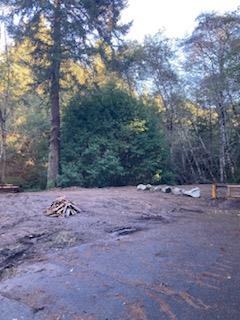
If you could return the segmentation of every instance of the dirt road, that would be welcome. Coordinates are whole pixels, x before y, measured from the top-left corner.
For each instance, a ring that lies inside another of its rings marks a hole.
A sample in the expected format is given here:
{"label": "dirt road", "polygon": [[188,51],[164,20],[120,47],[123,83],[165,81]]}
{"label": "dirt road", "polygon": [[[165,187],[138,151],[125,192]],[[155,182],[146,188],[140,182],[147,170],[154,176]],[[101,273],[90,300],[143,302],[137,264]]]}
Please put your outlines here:
{"label": "dirt road", "polygon": [[[82,189],[76,188],[43,192],[0,195],[0,320],[121,320],[165,320],[214,320],[240,320],[240,215],[240,202],[221,201],[213,203],[209,198],[209,186],[200,186],[203,196],[199,199],[195,199],[167,194],[136,191],[134,187],[97,189]],[[68,218],[55,218],[45,217],[42,212],[56,197],[64,195],[82,209],[81,214]]]}

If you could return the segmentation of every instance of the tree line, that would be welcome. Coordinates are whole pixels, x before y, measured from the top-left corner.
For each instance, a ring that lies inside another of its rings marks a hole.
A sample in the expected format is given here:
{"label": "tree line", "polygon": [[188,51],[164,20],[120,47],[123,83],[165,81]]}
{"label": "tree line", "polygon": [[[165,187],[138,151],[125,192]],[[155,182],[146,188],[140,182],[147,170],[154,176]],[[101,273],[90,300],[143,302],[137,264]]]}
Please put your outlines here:
{"label": "tree line", "polygon": [[223,14],[203,13],[197,19],[197,26],[187,38],[174,41],[166,37],[162,31],[146,37],[142,43],[123,40],[131,24],[121,24],[121,13],[128,3],[124,0],[88,1],[61,0],[29,1],[4,0],[1,20],[4,26],[5,47],[1,53],[0,68],[0,123],[1,135],[0,154],[1,183],[12,182],[31,188],[78,185],[85,186],[100,186],[134,184],[141,182],[172,183],[206,183],[214,180],[218,181],[240,182],[240,10]]}

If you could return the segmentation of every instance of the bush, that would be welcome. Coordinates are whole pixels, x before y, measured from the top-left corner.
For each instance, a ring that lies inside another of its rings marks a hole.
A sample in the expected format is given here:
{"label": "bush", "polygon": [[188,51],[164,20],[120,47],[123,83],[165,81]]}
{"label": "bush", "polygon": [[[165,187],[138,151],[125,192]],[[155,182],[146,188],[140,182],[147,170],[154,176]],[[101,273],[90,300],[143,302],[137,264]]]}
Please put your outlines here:
{"label": "bush", "polygon": [[87,95],[83,96],[78,95],[72,99],[63,116],[62,137],[62,153],[61,157],[62,171],[59,181],[61,186],[66,186],[77,185],[89,187],[98,186],[111,186],[132,184],[136,184],[142,182],[150,182],[155,179],[158,172],[161,172],[161,179],[164,179],[164,169],[167,163],[168,151],[164,143],[161,131],[161,121],[160,114],[156,106],[151,103],[146,104],[141,100],[118,88],[113,84],[109,84],[101,89],[89,91]]}

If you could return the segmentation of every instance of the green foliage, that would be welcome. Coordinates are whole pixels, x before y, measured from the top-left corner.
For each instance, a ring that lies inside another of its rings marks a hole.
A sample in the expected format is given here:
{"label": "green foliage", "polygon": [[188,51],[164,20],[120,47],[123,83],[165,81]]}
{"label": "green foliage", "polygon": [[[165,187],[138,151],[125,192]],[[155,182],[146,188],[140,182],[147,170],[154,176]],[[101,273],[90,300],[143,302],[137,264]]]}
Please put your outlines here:
{"label": "green foliage", "polygon": [[12,114],[12,122],[9,126],[7,161],[7,182],[17,184],[21,186],[25,189],[44,189],[46,185],[46,171],[48,140],[49,123],[46,102],[41,99],[37,94],[26,94],[18,102],[18,106],[15,106],[15,110],[14,117]]}
{"label": "green foliage", "polygon": [[[64,68],[63,63],[71,60],[85,62],[89,63],[89,57],[98,52],[106,58],[108,58],[104,49],[106,44],[111,46],[113,42],[120,39],[122,35],[126,34],[129,28],[130,24],[123,24],[120,22],[121,12],[127,5],[127,1],[123,0],[108,0],[104,1],[90,0],[86,1],[82,0],[65,1],[55,0],[34,1],[18,0],[1,0],[1,5],[7,9],[4,15],[0,15],[0,21],[4,21],[9,32],[15,41],[21,43],[28,39],[32,45],[29,48],[29,52],[32,59],[30,63],[34,72],[36,83],[41,83],[51,81],[56,64],[61,71],[59,75],[55,74],[55,77],[65,78],[69,76]],[[95,46],[97,41],[99,41],[99,45]]]}
{"label": "green foliage", "polygon": [[63,117],[62,137],[63,141],[62,150],[62,174],[59,179],[59,183],[63,186],[78,185],[90,187],[93,186],[100,186],[133,184],[153,181],[157,173],[161,172],[161,178],[164,182],[164,171],[160,171],[166,166],[168,154],[160,127],[161,121],[160,113],[153,103],[146,104],[140,99],[135,98],[125,91],[118,88],[115,84],[111,83],[97,90],[93,89],[83,96],[78,95],[72,100]]}
{"label": "green foliage", "polygon": [[[126,34],[129,25],[120,23],[121,12],[125,7],[127,3],[125,0],[108,0],[104,1],[88,0],[89,1],[81,0],[65,1],[57,0],[32,1],[18,0],[1,0],[2,4],[8,6],[6,13],[0,16],[0,22],[4,20],[6,24],[8,31],[12,36],[14,40],[21,43],[27,38],[33,46],[30,52],[33,72],[37,84],[41,84],[48,92],[51,110],[51,127],[49,143],[48,181],[47,186],[56,186],[59,171],[60,139],[60,101],[59,97],[61,86],[60,80],[64,78],[64,72],[63,63],[70,60],[75,61],[88,62],[90,56],[98,51],[107,61],[107,55],[105,51],[105,44],[108,44],[110,49],[114,41],[114,47],[122,35]],[[95,46],[98,40],[100,45]]]}
{"label": "green foliage", "polygon": [[[6,133],[6,182],[19,184],[26,189],[45,188],[48,156],[48,144],[51,128],[49,106],[53,104],[50,93],[55,97],[60,89],[60,112],[63,116],[61,174],[58,178],[58,185],[102,186],[144,183],[206,183],[222,178],[235,183],[240,183],[240,150],[239,146],[240,128],[240,88],[239,11],[222,15],[205,13],[198,18],[198,25],[191,36],[183,42],[187,59],[185,78],[182,83],[183,72],[176,74],[180,61],[174,62],[175,57],[172,42],[161,33],[145,38],[143,45],[136,42],[123,43],[112,55],[111,38],[112,31],[117,31],[118,36],[125,33],[127,26],[119,26],[119,18],[126,1],[60,1],[44,1],[4,0],[5,5],[11,5],[5,18],[15,41],[0,58],[0,121],[2,125],[0,132]],[[83,8],[72,20],[67,17],[76,6]],[[4,136],[0,137],[0,156],[4,160],[3,146]],[[86,13],[89,18],[79,28],[79,19]],[[59,17],[60,26],[54,23],[54,17]],[[110,4],[115,4],[118,8],[117,13]],[[132,95],[125,91],[119,87],[131,90]],[[107,24],[107,20],[113,18],[113,23]],[[54,187],[56,181],[49,180]],[[57,135],[54,141],[59,142]],[[3,166],[0,162],[0,173]]]}

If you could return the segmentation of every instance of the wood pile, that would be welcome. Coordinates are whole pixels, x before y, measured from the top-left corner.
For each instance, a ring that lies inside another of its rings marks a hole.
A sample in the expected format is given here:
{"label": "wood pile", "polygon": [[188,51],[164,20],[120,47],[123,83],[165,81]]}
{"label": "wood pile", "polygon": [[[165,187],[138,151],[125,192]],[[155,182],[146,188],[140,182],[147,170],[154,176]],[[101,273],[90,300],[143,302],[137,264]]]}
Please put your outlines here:
{"label": "wood pile", "polygon": [[44,212],[46,216],[55,217],[67,217],[72,216],[81,212],[81,210],[76,206],[69,200],[68,200],[64,197],[59,197],[52,203],[50,207],[45,210]]}
{"label": "wood pile", "polygon": [[17,186],[10,184],[0,184],[0,193],[6,193],[10,192],[15,193],[20,192],[20,190],[19,186]]}

